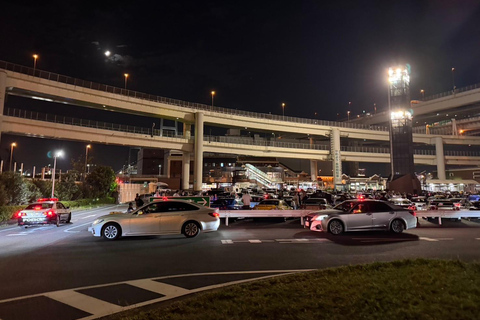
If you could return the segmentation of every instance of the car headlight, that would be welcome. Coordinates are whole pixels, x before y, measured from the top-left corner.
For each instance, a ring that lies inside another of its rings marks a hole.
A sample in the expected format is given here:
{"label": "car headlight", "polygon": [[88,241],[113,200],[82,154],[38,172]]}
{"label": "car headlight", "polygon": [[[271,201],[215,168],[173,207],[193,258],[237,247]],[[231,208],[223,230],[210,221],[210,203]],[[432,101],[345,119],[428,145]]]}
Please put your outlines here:
{"label": "car headlight", "polygon": [[93,221],[92,225],[94,225],[102,223],[104,220],[105,219],[95,219],[97,220]]}
{"label": "car headlight", "polygon": [[329,216],[325,215],[320,215],[316,217],[315,220],[320,221],[327,218]]}

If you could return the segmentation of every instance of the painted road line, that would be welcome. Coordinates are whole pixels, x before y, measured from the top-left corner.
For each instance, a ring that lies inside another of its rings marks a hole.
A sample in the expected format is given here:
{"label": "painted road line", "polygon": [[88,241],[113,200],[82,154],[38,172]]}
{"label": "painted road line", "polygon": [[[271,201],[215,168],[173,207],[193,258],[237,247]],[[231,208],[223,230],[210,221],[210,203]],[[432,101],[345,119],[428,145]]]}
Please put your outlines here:
{"label": "painted road line", "polygon": [[66,304],[81,310],[89,313],[93,315],[102,314],[109,314],[118,312],[123,309],[121,306],[115,305],[108,302],[85,295],[77,292],[73,290],[65,290],[61,291],[57,291],[44,294],[44,296],[48,297],[55,300]]}
{"label": "painted road line", "polygon": [[253,243],[257,243],[255,244],[259,243],[262,243],[262,241],[257,239],[253,240],[248,240],[248,242]]}
{"label": "painted road line", "polygon": [[180,287],[171,285],[164,283],[162,283],[148,279],[143,279],[139,280],[130,281],[126,282],[126,284],[141,288],[150,291],[164,295],[171,298],[187,294],[191,291]]}
{"label": "painted road line", "polygon": [[64,232],[69,233],[77,233],[82,231],[70,231],[70,230],[84,226],[89,225],[93,224],[91,223],[93,222],[89,222],[84,224],[74,226],[74,227],[69,228],[65,230],[64,231]]}
{"label": "painted road line", "polygon": [[439,241],[438,239],[434,239],[426,237],[419,237],[420,240],[430,241],[431,242],[435,242]]}
{"label": "painted road line", "polygon": [[480,240],[480,238],[475,238],[476,240]]}
{"label": "painted road line", "polygon": [[1,232],[11,231],[12,230],[20,228],[17,226],[13,226],[15,227],[12,227],[1,230],[0,231]]}
{"label": "painted road line", "polygon": [[443,241],[448,240],[446,241],[450,240],[454,240],[454,238],[437,238],[438,240]]}
{"label": "painted road line", "polygon": [[25,236],[29,234],[27,233],[21,233],[17,234],[10,234],[6,235],[7,237],[10,236]]}
{"label": "painted road line", "polygon": [[79,219],[79,220],[84,219],[91,218],[89,217],[94,217],[97,215],[95,214],[91,215],[90,215],[80,218]]}
{"label": "painted road line", "polygon": [[221,243],[224,244],[233,244],[233,241],[231,240],[221,240]]}

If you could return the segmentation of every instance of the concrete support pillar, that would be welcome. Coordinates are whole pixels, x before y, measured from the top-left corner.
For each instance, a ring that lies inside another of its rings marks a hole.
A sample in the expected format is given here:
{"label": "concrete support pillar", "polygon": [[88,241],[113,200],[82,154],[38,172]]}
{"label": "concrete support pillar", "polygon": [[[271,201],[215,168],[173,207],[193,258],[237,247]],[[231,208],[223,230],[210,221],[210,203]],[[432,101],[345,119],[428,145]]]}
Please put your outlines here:
{"label": "concrete support pillar", "polygon": [[331,135],[331,153],[333,165],[332,164],[333,170],[333,180],[335,187],[342,184],[342,167],[340,147],[340,130],[337,128],[332,128]]}
{"label": "concrete support pillar", "polygon": [[310,169],[311,179],[314,183],[315,182],[317,181],[318,171],[318,165],[316,160],[310,160]]}
{"label": "concrete support pillar", "polygon": [[202,189],[203,162],[203,151],[204,129],[204,114],[198,111],[195,115],[195,131],[194,154],[194,181],[193,185],[194,191],[201,191]]}
{"label": "concrete support pillar", "polygon": [[184,123],[183,126],[183,134],[184,138],[189,139],[191,138],[191,124]]}
{"label": "concrete support pillar", "polygon": [[445,163],[445,158],[444,154],[443,141],[442,137],[438,136],[433,139],[435,144],[436,153],[437,173],[438,179],[442,180],[446,180]]}
{"label": "concrete support pillar", "polygon": [[456,119],[451,119],[452,127],[452,134],[453,136],[457,136],[458,135],[458,131],[456,121]]}
{"label": "concrete support pillar", "polygon": [[1,140],[1,134],[3,130],[3,120],[4,108],[6,96],[6,83],[7,75],[5,71],[0,71],[0,142]]}
{"label": "concrete support pillar", "polygon": [[166,175],[167,178],[169,178],[171,177],[170,172],[170,150],[164,150],[164,158],[163,171],[163,175]]}
{"label": "concrete support pillar", "polygon": [[182,163],[182,184],[181,186],[182,190],[188,190],[189,188],[190,168],[190,153],[188,152],[183,152]]}

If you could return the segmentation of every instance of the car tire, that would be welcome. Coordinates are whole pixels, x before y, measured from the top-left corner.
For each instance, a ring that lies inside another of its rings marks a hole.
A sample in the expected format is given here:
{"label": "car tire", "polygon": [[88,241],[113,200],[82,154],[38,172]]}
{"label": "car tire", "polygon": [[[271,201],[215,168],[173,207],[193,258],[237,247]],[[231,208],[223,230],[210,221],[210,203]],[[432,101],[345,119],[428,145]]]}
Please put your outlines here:
{"label": "car tire", "polygon": [[342,222],[340,220],[336,219],[334,220],[332,220],[328,225],[328,230],[331,234],[336,235],[338,235],[344,232],[344,226]]}
{"label": "car tire", "polygon": [[403,221],[399,219],[394,219],[391,224],[390,229],[393,233],[399,234],[403,232],[405,228],[405,226]]}
{"label": "car tire", "polygon": [[68,218],[67,217],[66,223],[70,223],[71,221],[71,213],[69,213]]}
{"label": "car tire", "polygon": [[119,238],[121,234],[121,228],[118,224],[114,223],[109,223],[105,225],[102,228],[101,234],[104,239],[111,240],[115,240]]}
{"label": "car tire", "polygon": [[56,222],[55,223],[58,228],[60,225],[60,216],[58,213],[56,216]]}
{"label": "car tire", "polygon": [[198,223],[194,221],[189,221],[185,223],[182,228],[182,233],[188,238],[192,238],[197,236],[200,232],[200,227]]}

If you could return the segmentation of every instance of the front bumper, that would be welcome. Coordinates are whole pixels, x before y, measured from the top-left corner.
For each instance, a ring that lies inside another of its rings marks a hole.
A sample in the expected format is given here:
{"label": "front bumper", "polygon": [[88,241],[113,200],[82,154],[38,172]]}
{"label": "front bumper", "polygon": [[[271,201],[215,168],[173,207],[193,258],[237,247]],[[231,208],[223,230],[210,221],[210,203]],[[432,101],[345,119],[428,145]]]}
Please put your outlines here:
{"label": "front bumper", "polygon": [[324,231],[324,229],[322,225],[322,220],[318,220],[307,218],[304,223],[304,226],[312,231],[320,232]]}

